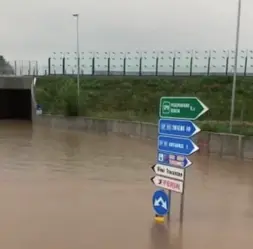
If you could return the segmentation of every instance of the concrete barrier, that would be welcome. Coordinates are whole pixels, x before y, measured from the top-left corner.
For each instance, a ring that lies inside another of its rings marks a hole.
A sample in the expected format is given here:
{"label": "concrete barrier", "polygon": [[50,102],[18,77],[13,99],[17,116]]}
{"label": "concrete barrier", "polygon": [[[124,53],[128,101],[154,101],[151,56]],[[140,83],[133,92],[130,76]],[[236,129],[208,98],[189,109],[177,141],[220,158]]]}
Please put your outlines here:
{"label": "concrete barrier", "polygon": [[[77,130],[89,132],[104,133],[108,134],[113,133],[123,135],[155,140],[157,137],[157,125],[152,123],[147,123],[128,121],[92,118],[86,117],[69,117],[46,115],[37,116],[35,120],[35,124],[45,125],[53,128],[60,129]],[[253,160],[253,137],[249,137],[241,135],[221,133],[206,132],[204,131],[194,137],[193,140],[196,142],[200,149],[198,153],[202,155],[215,155],[221,157],[227,157],[248,160]]]}

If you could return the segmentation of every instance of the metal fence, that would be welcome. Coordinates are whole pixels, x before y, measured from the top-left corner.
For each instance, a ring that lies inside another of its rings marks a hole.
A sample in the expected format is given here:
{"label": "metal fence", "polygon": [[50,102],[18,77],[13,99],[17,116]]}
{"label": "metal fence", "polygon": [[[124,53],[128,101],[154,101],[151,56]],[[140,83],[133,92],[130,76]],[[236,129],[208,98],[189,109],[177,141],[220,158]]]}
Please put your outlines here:
{"label": "metal fence", "polygon": [[[35,61],[20,61],[10,62],[16,75],[72,75],[77,74],[77,61],[80,60],[80,71],[82,75],[137,75],[141,76],[148,75],[160,75],[169,76],[186,75],[190,76],[197,75],[231,75],[233,72],[235,54],[233,50],[187,50],[183,51],[146,51],[124,52],[82,52],[78,60],[76,52],[53,52],[46,63]],[[238,74],[246,76],[253,75],[253,50],[240,50],[238,57]]]}
{"label": "metal fence", "polygon": [[[40,70],[38,61],[20,60],[19,60],[12,61],[8,61],[7,60],[6,65],[2,66],[0,64],[0,75],[8,75],[13,74],[18,76],[27,75],[42,75],[42,73]],[[45,69],[47,68],[46,66]]]}

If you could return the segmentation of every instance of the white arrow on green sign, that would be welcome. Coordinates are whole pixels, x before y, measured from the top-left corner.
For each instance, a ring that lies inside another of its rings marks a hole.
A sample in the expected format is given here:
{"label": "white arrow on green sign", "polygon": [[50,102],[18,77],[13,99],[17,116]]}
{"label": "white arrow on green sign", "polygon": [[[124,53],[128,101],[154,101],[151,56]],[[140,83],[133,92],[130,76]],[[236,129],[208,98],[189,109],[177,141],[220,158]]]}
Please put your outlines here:
{"label": "white arrow on green sign", "polygon": [[209,110],[209,108],[202,102],[196,97],[162,97],[160,100],[160,106],[159,110],[160,118],[171,118],[182,119],[195,120]]}

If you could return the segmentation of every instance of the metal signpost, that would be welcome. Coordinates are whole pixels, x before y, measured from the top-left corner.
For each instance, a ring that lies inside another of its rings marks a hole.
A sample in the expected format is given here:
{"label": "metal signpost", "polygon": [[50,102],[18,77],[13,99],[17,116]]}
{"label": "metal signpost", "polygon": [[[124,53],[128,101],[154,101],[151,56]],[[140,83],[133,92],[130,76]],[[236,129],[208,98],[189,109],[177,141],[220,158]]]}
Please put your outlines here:
{"label": "metal signpost", "polygon": [[[191,120],[195,120],[209,110],[197,97],[162,97],[160,101],[160,106],[159,111],[160,119],[158,125],[157,154],[157,163],[151,167],[154,172],[155,172],[156,176],[152,177],[151,180],[156,187],[168,190],[168,205],[171,205],[171,192],[176,192],[181,194],[180,213],[180,220],[183,221],[184,199],[184,194],[186,171],[186,169],[193,164],[187,157],[196,152],[199,148],[190,138],[192,137],[201,131],[198,126],[194,124]],[[165,199],[155,202],[161,208],[163,204],[165,207],[164,200]],[[165,213],[159,212],[161,213],[156,212],[156,215],[165,216]],[[169,206],[167,214],[169,215],[170,208]],[[154,197],[153,199],[153,207],[154,205]]]}

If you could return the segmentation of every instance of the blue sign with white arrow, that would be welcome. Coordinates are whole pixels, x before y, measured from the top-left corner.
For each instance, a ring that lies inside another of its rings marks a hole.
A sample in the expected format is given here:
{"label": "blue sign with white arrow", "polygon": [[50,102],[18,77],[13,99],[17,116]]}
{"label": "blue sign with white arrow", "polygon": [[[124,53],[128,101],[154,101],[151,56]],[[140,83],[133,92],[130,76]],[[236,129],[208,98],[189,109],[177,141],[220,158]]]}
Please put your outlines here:
{"label": "blue sign with white arrow", "polygon": [[168,197],[168,194],[163,190],[156,190],[158,191],[154,192],[152,200],[153,204],[153,208],[156,214],[162,216],[166,215],[169,212],[170,208],[170,201]]}
{"label": "blue sign with white arrow", "polygon": [[166,119],[160,119],[159,121],[158,128],[158,132],[160,135],[177,136],[184,137],[188,137],[188,138],[193,136],[199,132],[201,131],[198,126],[195,125],[192,121],[188,120],[184,120]]}
{"label": "blue sign with white arrow", "polygon": [[185,168],[189,167],[192,163],[186,156],[182,155],[176,155],[159,151],[158,150],[157,157],[157,163],[164,165],[173,166],[178,167]]}
{"label": "blue sign with white arrow", "polygon": [[191,139],[185,138],[173,137],[161,135],[159,135],[158,138],[158,150],[164,152],[175,154],[186,155],[190,155],[195,152],[199,150],[199,148]]}

